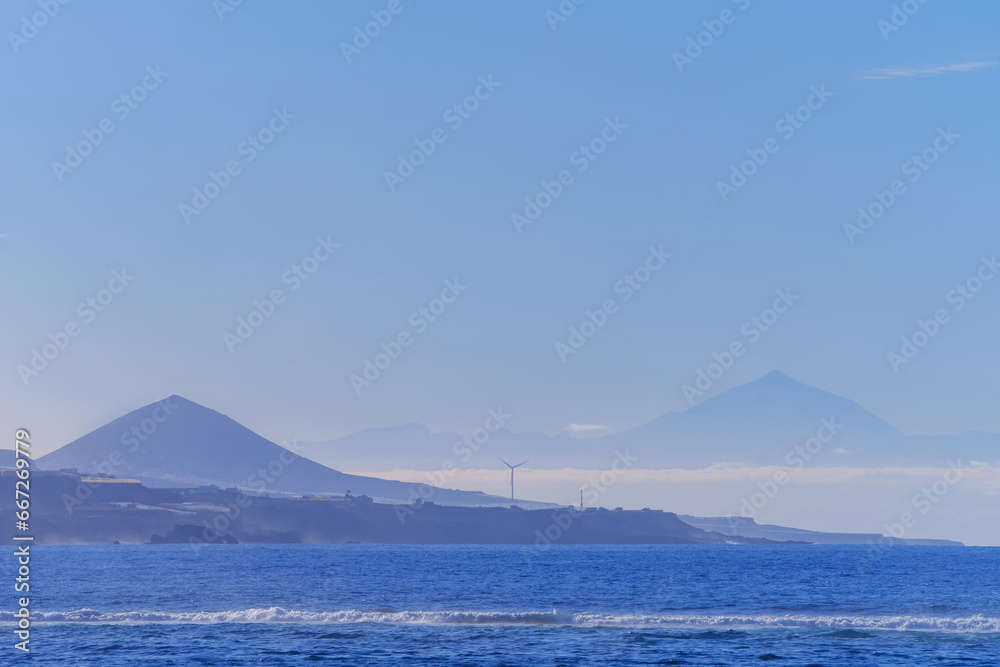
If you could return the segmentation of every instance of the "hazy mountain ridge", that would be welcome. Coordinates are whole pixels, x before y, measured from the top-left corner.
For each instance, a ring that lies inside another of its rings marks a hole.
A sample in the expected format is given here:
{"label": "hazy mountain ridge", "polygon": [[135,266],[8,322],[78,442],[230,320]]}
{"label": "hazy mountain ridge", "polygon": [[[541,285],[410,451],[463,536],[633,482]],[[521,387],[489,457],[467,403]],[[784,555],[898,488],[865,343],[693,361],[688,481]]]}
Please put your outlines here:
{"label": "hazy mountain ridge", "polygon": [[[352,469],[362,471],[398,469],[421,470],[440,470],[449,462],[460,468],[498,466],[497,457],[511,457],[520,460],[531,459],[538,449],[557,448],[571,452],[586,442],[563,434],[551,436],[538,432],[515,433],[505,428],[500,428],[477,439],[451,431],[431,433],[427,427],[419,424],[409,424],[403,426],[366,429],[328,442],[301,442],[303,455],[328,465],[335,461],[348,461]],[[394,468],[386,468],[387,463]]]}
{"label": "hazy mountain ridge", "polygon": [[777,371],[718,395],[686,411],[665,414],[641,426],[619,433],[591,439],[576,439],[567,434],[515,433],[503,427],[479,430],[468,437],[451,431],[434,433],[418,424],[364,430],[326,443],[299,443],[299,457],[221,414],[177,396],[139,408],[37,460],[42,469],[74,468],[82,472],[137,478],[151,484],[239,486],[292,494],[343,493],[348,490],[388,501],[412,501],[423,490],[426,500],[460,505],[509,504],[509,500],[472,491],[450,490],[343,473],[337,468],[374,473],[402,470],[440,471],[454,468],[502,468],[496,457],[530,461],[529,468],[608,469],[621,451],[630,453],[636,468],[700,468],[720,463],[755,465],[790,465],[789,457],[808,443],[819,447],[807,464],[813,467],[842,466],[945,466],[950,461],[996,463],[1000,456],[1000,435],[980,432],[939,436],[904,435],[851,400],[799,383]]}
{"label": "hazy mountain ridge", "polygon": [[496,467],[496,456],[530,460],[530,468],[608,468],[618,451],[627,450],[638,458],[635,468],[700,468],[719,463],[754,465],[789,465],[788,457],[818,434],[826,438],[810,461],[812,466],[943,466],[949,460],[996,462],[1000,457],[1000,434],[977,432],[954,435],[905,435],[852,400],[798,382],[776,370],[760,378],[707,399],[684,412],[669,412],[643,425],[619,433],[588,439],[577,439],[563,433],[551,437],[541,433],[514,433],[502,428],[491,435],[467,461],[455,452],[465,452],[468,439],[454,432],[431,433],[423,425],[369,429],[327,442],[305,443],[305,455],[329,465],[367,471],[399,469],[438,470],[449,459],[459,468]]}

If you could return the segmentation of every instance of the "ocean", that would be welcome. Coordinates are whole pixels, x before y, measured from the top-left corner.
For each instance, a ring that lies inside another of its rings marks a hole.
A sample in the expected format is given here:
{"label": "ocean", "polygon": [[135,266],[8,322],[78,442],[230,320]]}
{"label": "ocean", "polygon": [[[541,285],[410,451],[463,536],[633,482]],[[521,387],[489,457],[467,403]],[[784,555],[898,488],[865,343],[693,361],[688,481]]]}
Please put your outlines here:
{"label": "ocean", "polygon": [[32,546],[30,655],[14,649],[15,557],[0,558],[2,582],[1,665],[312,665],[326,662],[350,665],[746,665],[999,665],[1000,653],[1000,549],[843,546],[557,546],[543,550],[518,546],[266,545]]}

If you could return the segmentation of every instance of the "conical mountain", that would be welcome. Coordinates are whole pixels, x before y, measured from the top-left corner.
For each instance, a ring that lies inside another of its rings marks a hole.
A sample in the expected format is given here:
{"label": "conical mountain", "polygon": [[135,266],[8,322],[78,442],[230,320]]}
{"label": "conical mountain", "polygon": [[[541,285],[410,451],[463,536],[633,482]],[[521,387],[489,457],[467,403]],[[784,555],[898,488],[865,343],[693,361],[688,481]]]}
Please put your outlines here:
{"label": "conical mountain", "polygon": [[796,461],[797,451],[812,439],[821,440],[820,455],[809,461],[812,466],[943,464],[952,445],[971,457],[1000,457],[1000,436],[985,433],[978,436],[906,436],[852,400],[799,382],[778,371],[772,371],[764,376],[711,397],[682,412],[667,413],[639,427],[597,440],[605,446],[631,447],[640,458],[638,466],[655,468],[698,467],[721,463],[741,463],[755,465],[789,465]]}
{"label": "conical mountain", "polygon": [[[342,473],[300,456],[258,435],[225,415],[175,395],[131,412],[38,459],[39,467],[45,469],[74,469],[86,473],[102,472],[118,477],[138,478],[148,484],[183,486],[212,484],[295,494],[346,493],[365,494],[381,500],[401,502],[419,497],[419,485]],[[443,504],[464,505],[510,504],[510,500],[475,492],[435,489],[431,493],[424,485],[423,498]]]}

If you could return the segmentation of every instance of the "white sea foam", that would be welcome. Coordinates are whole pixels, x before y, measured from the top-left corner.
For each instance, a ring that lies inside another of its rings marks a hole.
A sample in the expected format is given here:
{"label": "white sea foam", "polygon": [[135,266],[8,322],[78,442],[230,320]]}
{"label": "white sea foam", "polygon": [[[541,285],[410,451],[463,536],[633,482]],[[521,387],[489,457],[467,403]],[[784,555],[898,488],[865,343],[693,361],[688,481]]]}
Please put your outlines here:
{"label": "white sea foam", "polygon": [[[33,612],[35,623],[72,624],[77,623],[112,624],[179,624],[260,623],[339,624],[362,623],[409,625],[560,625],[586,627],[671,628],[704,629],[761,628],[849,630],[939,631],[973,633],[1000,633],[1000,618],[979,616],[957,617],[904,616],[730,615],[624,615],[589,613],[479,611],[377,611],[355,610],[333,611],[300,611],[272,607],[242,610],[181,612],[163,611],[128,611],[106,612],[90,609],[60,612]],[[0,618],[10,618],[5,611]]]}

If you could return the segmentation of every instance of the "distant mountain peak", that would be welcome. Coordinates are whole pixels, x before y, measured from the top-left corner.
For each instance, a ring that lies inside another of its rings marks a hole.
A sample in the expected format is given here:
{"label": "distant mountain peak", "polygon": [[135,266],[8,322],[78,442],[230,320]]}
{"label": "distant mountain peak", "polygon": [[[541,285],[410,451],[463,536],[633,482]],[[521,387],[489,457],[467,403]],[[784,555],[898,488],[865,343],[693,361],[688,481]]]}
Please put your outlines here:
{"label": "distant mountain peak", "polygon": [[177,394],[173,394],[168,397],[156,403],[169,402],[178,403],[182,405],[187,405],[196,406],[199,408],[208,410],[211,409]]}
{"label": "distant mountain peak", "polygon": [[596,446],[606,442],[619,447],[631,446],[637,451],[645,450],[643,461],[656,459],[656,465],[700,466],[720,462],[775,465],[787,464],[787,453],[822,431],[828,440],[837,437],[825,454],[828,460],[836,447],[873,453],[899,451],[902,434],[854,401],[822,389],[807,385],[778,370],[773,370],[751,381],[722,391],[706,398],[684,411],[667,413],[641,426],[595,441]]}
{"label": "distant mountain peak", "polygon": [[832,393],[803,383],[778,370],[773,370],[762,376],[709,397],[689,409],[690,413],[709,409],[715,405],[725,405],[728,410],[738,405],[743,407],[760,408],[767,404],[781,403],[787,408],[792,406],[787,404],[790,400],[794,405],[804,401],[831,400],[847,402],[856,405],[854,402]]}
{"label": "distant mountain peak", "polygon": [[821,392],[829,394],[823,390],[804,383],[778,370],[772,370],[764,375],[720,393],[719,395],[743,389],[752,389],[760,391],[795,392]]}
{"label": "distant mountain peak", "polygon": [[754,381],[755,382],[774,384],[784,383],[803,384],[779,370],[772,370]]}

